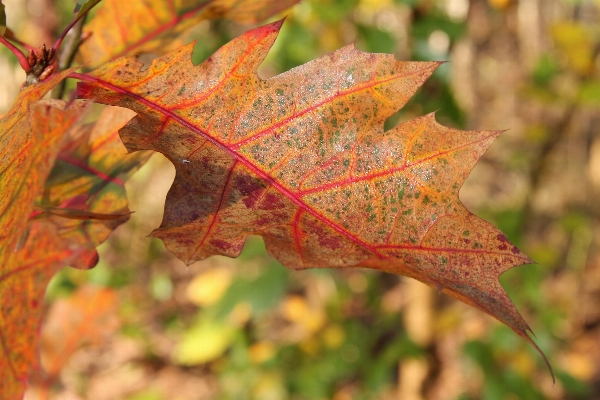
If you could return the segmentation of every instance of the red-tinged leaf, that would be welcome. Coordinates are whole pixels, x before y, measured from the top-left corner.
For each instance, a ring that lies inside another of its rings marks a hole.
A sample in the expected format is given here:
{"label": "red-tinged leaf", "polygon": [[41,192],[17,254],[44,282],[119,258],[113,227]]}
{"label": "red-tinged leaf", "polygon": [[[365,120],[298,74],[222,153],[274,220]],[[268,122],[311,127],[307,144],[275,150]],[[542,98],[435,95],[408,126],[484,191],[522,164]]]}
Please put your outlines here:
{"label": "red-tinged leaf", "polygon": [[140,1],[104,0],[93,19],[84,28],[93,35],[83,43],[80,49],[81,59],[86,66],[94,68],[117,57],[149,52],[162,54],[183,44],[179,39],[184,32],[201,21],[208,19],[225,18],[243,23],[255,23],[263,20],[296,4],[300,0],[152,0]]}
{"label": "red-tinged leaf", "polygon": [[116,292],[110,289],[87,285],[81,287],[70,296],[66,298],[56,300],[49,310],[42,325],[41,338],[41,362],[44,370],[50,377],[52,381],[57,378],[62,368],[77,349],[83,345],[99,345],[108,337],[114,333],[119,326],[119,319],[117,313],[118,300]]}
{"label": "red-tinged leaf", "polygon": [[526,333],[529,328],[497,280],[500,274],[514,266],[532,262],[496,228],[467,211],[458,199],[459,188],[481,155],[499,135],[499,131],[460,131],[438,125],[432,113],[383,132],[384,120],[401,108],[440,63],[431,62],[399,62],[391,55],[364,53],[349,46],[263,82],[255,73],[276,38],[281,21],[251,31],[227,44],[200,66],[191,65],[192,44],[156,59],[147,70],[133,58],[121,58],[79,78],[85,81],[78,84],[79,96],[130,108],[139,114],[119,132],[129,151],[148,149],[164,153],[174,164],[178,173],[166,201],[163,223],[152,235],[161,238],[169,250],[188,263],[218,254],[236,257],[249,234],[262,235],[270,253],[290,268],[331,267],[366,267],[417,278],[494,316],[534,345]]}
{"label": "red-tinged leaf", "polygon": [[[0,121],[0,260],[4,260],[8,253],[13,251],[25,226],[35,199],[41,189],[54,161],[62,135],[74,122],[78,117],[77,112],[61,112],[47,105],[40,105],[30,108],[33,103],[39,100],[71,71],[65,71],[50,77],[44,82],[30,86],[21,91],[12,108]],[[4,266],[0,264],[0,276]]]}
{"label": "red-tinged leaf", "polygon": [[[63,110],[53,107],[54,102],[40,102],[30,105],[34,101],[40,98],[68,72],[51,77],[43,83],[31,86],[22,91],[14,107],[0,122],[0,259],[0,358],[0,399],[21,399],[29,371],[36,364],[37,336],[43,296],[48,280],[62,263],[71,262],[77,255],[76,251],[58,246],[60,240],[56,234],[50,230],[43,231],[37,226],[33,226],[24,233],[29,213],[58,152],[60,139],[64,133],[78,121],[82,114],[82,107],[74,107],[68,110]],[[19,241],[24,241],[21,251],[16,251]]]}
{"label": "red-tinged leaf", "polygon": [[45,290],[50,279],[62,266],[76,259],[79,255],[76,251],[61,246],[62,240],[50,225],[36,224],[29,230],[26,243],[19,252],[10,252],[0,267],[7,270],[0,275],[0,297],[2,301],[0,317],[0,398],[8,400],[22,399],[30,373],[38,368],[39,327],[43,311],[43,299]]}
{"label": "red-tinged leaf", "polygon": [[26,399],[45,399],[54,398],[51,391],[59,377],[61,370],[69,362],[71,357],[80,347],[87,346],[100,347],[118,328],[120,323],[117,313],[118,299],[114,290],[90,285],[85,285],[80,287],[68,297],[58,299],[52,303],[49,309],[45,314],[42,325],[40,349],[41,367],[32,373],[30,377],[30,384],[25,395]]}
{"label": "red-tinged leaf", "polygon": [[122,218],[131,214],[131,212],[123,213],[114,213],[110,214],[96,213],[88,211],[68,208],[48,207],[38,206],[34,208],[39,211],[40,215],[45,213],[69,219],[84,220],[117,220]]}
{"label": "red-tinged leaf", "polygon": [[150,156],[152,152],[140,152],[128,155],[118,135],[118,130],[135,115],[131,110],[115,107],[106,107],[96,122],[82,126],[72,131],[65,141],[43,190],[36,203],[36,209],[32,215],[31,225],[41,219],[53,225],[63,240],[63,247],[74,247],[79,249],[80,256],[71,266],[81,269],[93,268],[98,259],[96,247],[103,242],[116,227],[128,220],[131,213],[128,209],[124,183]]}
{"label": "red-tinged leaf", "polygon": [[[70,265],[80,268],[89,268],[95,265],[98,257],[95,247],[103,241],[114,228],[130,218],[123,183],[149,156],[149,151],[127,156],[116,131],[134,115],[130,110],[112,107],[105,108],[96,124],[74,125],[81,115],[83,105],[77,102],[64,111],[54,107],[64,107],[64,102],[52,101],[33,106],[31,133],[20,131],[24,138],[31,137],[37,139],[21,146],[26,152],[32,159],[33,165],[26,165],[19,159],[25,155],[12,156],[24,169],[20,179],[9,180],[8,172],[19,173],[8,165],[5,174],[7,186],[16,186],[30,175],[40,177],[25,190],[2,191],[1,195],[14,193],[14,201],[7,204],[9,210],[0,221],[13,236],[6,236],[6,246],[0,246],[0,295],[3,300],[0,318],[0,340],[3,355],[0,360],[0,399],[21,398],[29,371],[37,365],[37,336],[43,296],[48,281],[59,268]],[[52,133],[53,142],[41,140],[40,131],[48,136]],[[22,250],[16,251],[18,238],[25,238]],[[70,219],[61,214],[76,215],[85,219]],[[29,208],[17,204],[22,199],[29,202]],[[52,210],[53,214],[39,214],[39,209]],[[45,171],[43,176],[35,169],[43,166]],[[19,218],[8,218],[9,212],[18,214]],[[46,180],[53,158],[56,162]],[[46,154],[37,146],[43,146],[52,156]],[[36,195],[38,206],[31,212]],[[62,149],[59,145],[61,137],[64,137]],[[23,129],[27,127],[26,121],[21,124]],[[5,155],[11,156],[11,147]],[[47,160],[35,152],[46,156]]]}

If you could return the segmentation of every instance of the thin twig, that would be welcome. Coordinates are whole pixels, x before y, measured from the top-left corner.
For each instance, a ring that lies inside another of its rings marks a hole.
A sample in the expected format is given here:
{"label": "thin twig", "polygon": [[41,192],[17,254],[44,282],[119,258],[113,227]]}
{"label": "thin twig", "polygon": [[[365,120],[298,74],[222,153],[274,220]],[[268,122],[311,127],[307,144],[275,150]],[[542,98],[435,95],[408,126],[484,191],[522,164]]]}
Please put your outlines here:
{"label": "thin twig", "polygon": [[58,52],[58,49],[61,48],[62,42],[71,31],[73,27],[81,21],[86,19],[89,11],[102,1],[100,0],[89,0],[94,3],[84,12],[79,11],[74,20],[70,22],[60,35],[56,42],[55,42],[53,46],[54,50]]}
{"label": "thin twig", "polygon": [[528,227],[528,223],[531,219],[532,209],[532,203],[534,195],[539,187],[541,179],[546,171],[551,158],[552,153],[565,136],[564,133],[574,119],[577,108],[573,103],[565,112],[563,116],[560,120],[550,132],[549,136],[540,149],[538,157],[532,163],[532,167],[529,174],[529,192],[523,210],[520,226],[522,232],[526,231]]}

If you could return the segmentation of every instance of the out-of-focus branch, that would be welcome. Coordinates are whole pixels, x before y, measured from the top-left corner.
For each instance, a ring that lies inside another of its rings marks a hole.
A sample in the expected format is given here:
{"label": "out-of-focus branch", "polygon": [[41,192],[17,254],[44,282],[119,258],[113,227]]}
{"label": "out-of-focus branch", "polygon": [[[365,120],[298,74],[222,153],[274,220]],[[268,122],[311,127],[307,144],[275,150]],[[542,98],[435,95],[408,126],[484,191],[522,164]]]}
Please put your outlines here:
{"label": "out-of-focus branch", "polygon": [[[69,68],[71,65],[79,48],[83,41],[82,37],[82,32],[86,19],[85,17],[80,19],[66,35],[59,52],[58,59],[58,70],[62,71]],[[66,80],[62,80],[52,92],[52,97],[59,99],[63,97],[66,85]]]}
{"label": "out-of-focus branch", "polygon": [[575,116],[577,108],[575,104],[571,104],[565,112],[559,122],[550,130],[549,135],[539,151],[538,157],[531,162],[532,166],[529,175],[529,181],[530,189],[523,210],[520,229],[523,232],[527,230],[531,219],[533,198],[539,187],[541,179],[546,171],[550,161],[550,157],[555,149],[564,137],[564,132],[571,124]]}

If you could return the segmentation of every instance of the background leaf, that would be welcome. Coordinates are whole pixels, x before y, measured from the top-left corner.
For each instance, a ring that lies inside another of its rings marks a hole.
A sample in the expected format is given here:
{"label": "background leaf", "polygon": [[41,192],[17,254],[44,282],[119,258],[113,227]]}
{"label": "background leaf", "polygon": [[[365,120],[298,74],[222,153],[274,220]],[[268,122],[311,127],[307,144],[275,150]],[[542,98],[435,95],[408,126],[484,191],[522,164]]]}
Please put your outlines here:
{"label": "background leaf", "polygon": [[[43,192],[36,201],[37,211],[34,215],[54,225],[64,241],[64,246],[74,246],[80,248],[81,255],[72,266],[81,269],[92,268],[96,263],[98,258],[96,247],[105,240],[116,227],[129,219],[129,211],[124,183],[131,175],[147,161],[151,153],[145,151],[128,156],[116,132],[135,114],[127,109],[113,107],[106,107],[96,122],[84,125],[73,131],[66,137],[56,162],[46,182]],[[59,211],[67,209],[61,216]],[[37,218],[30,222],[36,224]],[[51,213],[43,213],[51,209]]]}
{"label": "background leaf", "polygon": [[50,381],[57,378],[63,366],[68,362],[70,357],[81,345],[97,345],[113,334],[119,328],[118,305],[118,299],[114,290],[90,285],[79,287],[69,298],[58,299],[47,312],[41,334],[41,359],[44,372],[51,377]]}
{"label": "background leaf", "polygon": [[118,0],[104,0],[96,14],[86,26],[84,31],[93,33],[91,37],[83,43],[80,49],[83,64],[91,68],[96,67],[116,57],[149,52],[162,54],[182,44],[179,37],[187,30],[205,19],[226,18],[244,23],[256,23],[288,8],[300,0],[161,0],[125,2]]}
{"label": "background leaf", "polygon": [[0,122],[0,141],[2,148],[0,155],[0,183],[2,187],[0,194],[0,296],[3,300],[0,309],[0,341],[2,356],[0,360],[0,397],[8,399],[17,399],[22,397],[27,376],[32,366],[36,365],[37,333],[42,310],[41,303],[47,282],[61,263],[71,261],[76,254],[72,249],[55,246],[59,240],[55,232],[46,232],[40,227],[25,229],[33,204],[55,159],[62,134],[73,126],[82,114],[82,108],[77,106],[66,110],[59,109],[56,102],[32,103],[41,97],[71,71],[53,76],[43,83],[31,86],[22,91],[15,106]]}

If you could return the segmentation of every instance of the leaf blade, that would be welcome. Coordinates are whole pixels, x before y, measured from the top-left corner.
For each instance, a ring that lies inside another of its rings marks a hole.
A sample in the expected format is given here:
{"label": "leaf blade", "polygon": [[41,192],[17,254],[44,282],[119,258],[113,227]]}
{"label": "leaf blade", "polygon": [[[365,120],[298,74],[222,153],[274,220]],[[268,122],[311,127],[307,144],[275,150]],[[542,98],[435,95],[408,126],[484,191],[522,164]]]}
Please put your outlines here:
{"label": "leaf blade", "polygon": [[[122,182],[147,159],[150,154],[142,152],[122,162],[116,155],[126,153],[116,132],[134,113],[124,109],[110,108],[97,123],[82,127],[79,123],[86,106],[78,102],[66,107],[64,102],[53,100],[36,102],[73,70],[69,70],[50,77],[44,82],[29,86],[21,92],[13,108],[0,122],[0,143],[2,147],[0,158],[0,252],[0,296],[3,300],[0,309],[0,380],[0,398],[21,399],[29,373],[37,364],[38,329],[43,309],[42,302],[47,283],[58,269],[67,265],[88,269],[97,262],[96,246],[103,241],[114,228],[128,219],[129,213]],[[77,211],[87,215],[96,213],[104,215],[118,210],[123,212],[118,217],[105,220],[74,220],[55,216],[30,219],[36,198],[39,204],[77,206]],[[63,144],[61,153],[61,141],[65,136],[69,139]],[[66,169],[64,159],[68,161]]]}
{"label": "leaf blade", "polygon": [[103,0],[77,0],[76,3],[73,13],[75,13],[76,14],[74,19],[78,18],[83,14],[88,12],[99,3]]}
{"label": "leaf blade", "polygon": [[[36,102],[40,99],[71,71],[66,71],[49,77],[45,82],[29,86],[20,93],[8,114],[0,120],[0,143],[2,147],[0,154],[0,211],[0,296],[3,300],[0,310],[0,344],[3,355],[0,359],[0,397],[10,399],[22,397],[28,372],[36,362],[35,356],[37,329],[42,310],[41,301],[46,284],[54,272],[56,262],[71,259],[74,252],[54,249],[57,239],[54,235],[39,236],[37,227],[26,232],[27,220],[35,198],[41,190],[58,151],[59,142],[63,132],[80,118],[81,109],[65,111],[53,107],[51,102]],[[16,251],[17,246],[25,233],[27,238],[23,249]],[[40,260],[38,249],[46,245],[50,246]]]}
{"label": "leaf blade", "polygon": [[[42,106],[29,110],[30,105],[39,100],[59,82],[67,76],[73,70],[69,70],[49,77],[45,82],[30,86],[21,91],[12,108],[0,121],[0,179],[3,189],[0,195],[0,243],[10,243],[14,244],[22,231],[33,204],[33,200],[40,190],[53,162],[61,134],[61,124],[69,125],[75,117],[67,113],[62,121],[60,116],[51,115],[52,121],[51,129],[47,130],[35,121],[43,119],[42,110],[49,111],[48,107]],[[0,255],[4,254],[4,250],[0,250]]]}
{"label": "leaf blade", "polygon": [[126,109],[114,107],[105,107],[97,121],[80,127],[69,135],[64,142],[55,164],[45,184],[43,196],[38,197],[36,204],[37,212],[43,212],[32,223],[41,218],[54,225],[64,242],[63,246],[74,247],[80,249],[80,256],[70,266],[80,269],[88,269],[93,267],[99,258],[95,248],[104,241],[114,229],[129,219],[131,213],[129,209],[124,185],[126,180],[149,159],[151,152],[140,152],[128,155],[116,132],[135,114]]}
{"label": "leaf blade", "polygon": [[440,63],[399,62],[389,55],[363,53],[349,46],[263,82],[255,72],[273,43],[282,21],[250,31],[224,46],[199,67],[191,66],[191,44],[157,59],[146,71],[132,58],[119,59],[83,77],[78,86],[80,96],[101,102],[132,108],[138,115],[119,132],[130,151],[145,149],[163,152],[174,164],[178,173],[167,198],[163,223],[152,235],[163,240],[167,248],[188,264],[215,254],[236,257],[249,234],[262,235],[270,253],[290,268],[335,267],[366,267],[414,277],[490,314],[531,342],[526,332],[530,329],[499,284],[498,276],[511,267],[532,262],[507,240],[498,229],[470,213],[458,200],[458,190],[479,158],[497,137],[499,131],[460,131],[439,126],[432,114],[402,124],[383,133],[383,121],[404,104]]}
{"label": "leaf blade", "polygon": [[[86,26],[85,30],[92,33],[91,37],[84,42],[80,49],[83,63],[89,67],[94,68],[117,57],[148,52],[163,53],[183,43],[178,39],[184,32],[201,21],[208,19],[226,18],[243,23],[254,23],[265,19],[294,5],[300,0],[190,0],[186,1],[160,0],[124,3],[118,0],[105,0],[96,15]],[[113,27],[117,25],[116,29],[106,29],[106,25]]]}

